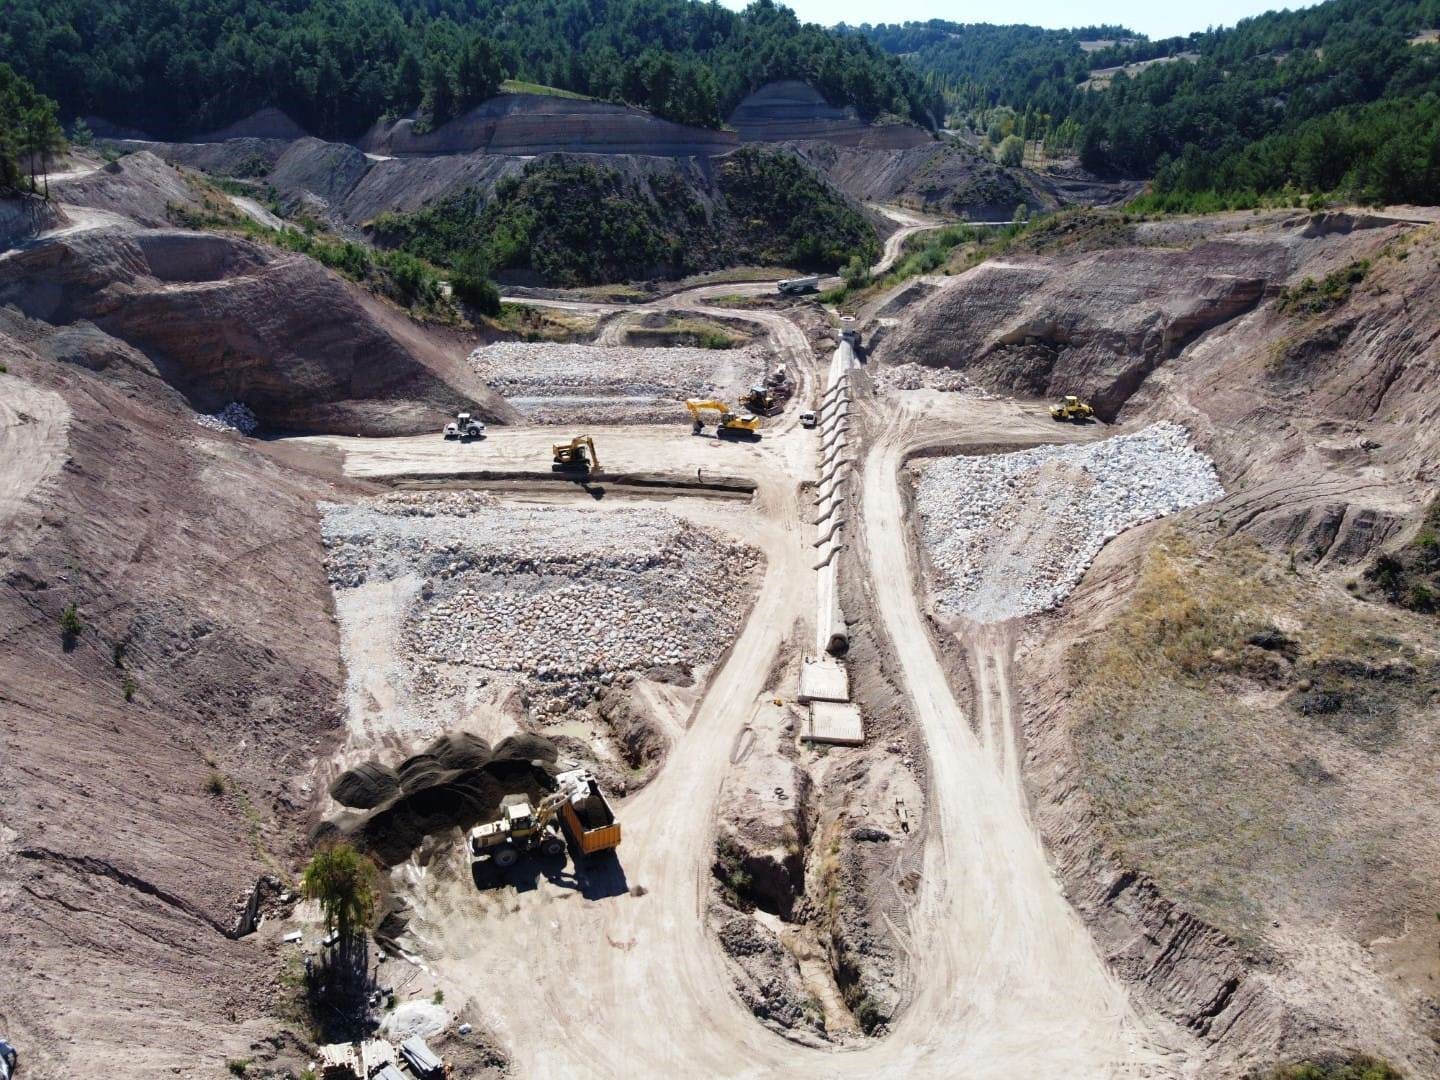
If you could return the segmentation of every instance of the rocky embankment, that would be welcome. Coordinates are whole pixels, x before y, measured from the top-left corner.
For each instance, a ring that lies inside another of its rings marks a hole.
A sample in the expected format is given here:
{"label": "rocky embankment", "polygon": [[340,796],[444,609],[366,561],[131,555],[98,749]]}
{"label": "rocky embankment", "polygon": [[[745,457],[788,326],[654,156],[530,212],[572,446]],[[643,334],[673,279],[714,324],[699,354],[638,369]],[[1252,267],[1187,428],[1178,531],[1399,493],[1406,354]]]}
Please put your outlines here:
{"label": "rocky embankment", "polygon": [[734,132],[688,127],[662,119],[642,109],[593,100],[546,95],[500,94],[431,132],[417,133],[410,118],[379,125],[358,142],[361,150],[382,156],[468,154],[480,153],[509,156],[526,156],[560,152],[584,154],[628,154],[682,157],[716,155],[732,149],[738,144]]}
{"label": "rocky embankment", "polygon": [[1209,459],[1195,450],[1184,427],[1162,422],[1140,431],[1090,444],[1046,446],[1008,454],[966,455],[941,459],[924,466],[915,494],[926,560],[936,577],[933,594],[938,612],[976,622],[998,622],[1044,611],[1060,603],[1076,586],[1105,543],[1138,524],[1223,497],[1224,493]]}
{"label": "rocky embankment", "polygon": [[439,344],[411,320],[311,260],[230,236],[163,230],[129,232],[99,229],[54,239],[0,261],[0,303],[23,316],[28,325],[15,327],[44,353],[119,381],[141,379],[162,395],[202,413],[213,413],[234,400],[249,406],[264,428],[281,431],[384,435],[437,430],[446,415],[465,405],[488,419],[514,415],[465,365],[458,349]]}
{"label": "rocky embankment", "polygon": [[28,240],[45,231],[60,227],[67,222],[62,210],[52,202],[32,197],[0,198],[0,252]]}
{"label": "rocky embankment", "polygon": [[887,362],[916,362],[964,370],[984,386],[1011,394],[1044,397],[1076,392],[1093,404],[1103,419],[1112,419],[1149,373],[1205,333],[1258,306],[1269,285],[1284,280],[1293,267],[1292,254],[1282,242],[1216,241],[1183,251],[1124,248],[1049,259],[1029,257],[990,261],[965,274],[913,309],[913,318],[887,335],[878,357]]}
{"label": "rocky embankment", "polygon": [[815,141],[840,146],[854,146],[874,150],[900,150],[932,143],[935,137],[929,132],[908,123],[868,124],[850,107],[841,108],[829,105],[821,94],[804,82],[786,80],[765,85],[744,99],[729,115],[728,124],[744,142],[780,142]]}
{"label": "rocky embankment", "polygon": [[1024,205],[1034,213],[1056,210],[1062,204],[1035,175],[1024,170],[1002,167],[989,157],[957,141],[949,138],[902,147],[882,149],[820,141],[792,143],[793,150],[843,191],[860,201],[916,206],[937,216],[985,221],[1010,221],[1017,206]]}
{"label": "rocky embankment", "polygon": [[[0,663],[6,674],[0,721],[0,915],[7,961],[0,970],[0,1023],[22,1054],[22,1076],[76,1078],[102,1068],[124,1076],[222,1074],[227,1060],[255,1059],[282,1024],[270,1011],[278,994],[279,962],[238,933],[237,913],[260,880],[299,857],[303,835],[305,761],[337,730],[341,672],[314,506],[329,486],[264,456],[264,445],[209,434],[129,380],[51,359],[0,329],[0,402],[21,402],[16,441],[0,433],[6,479],[38,478],[34,487],[0,501]],[[72,605],[76,622],[67,633],[61,618]]]}
{"label": "rocky embankment", "polygon": [[637,422],[674,423],[685,420],[683,401],[687,398],[717,398],[734,403],[743,399],[749,387],[760,383],[765,373],[765,357],[758,347],[729,350],[674,346],[652,348],[539,342],[498,342],[477,349],[469,359],[479,377],[523,416],[538,423],[633,423]]}

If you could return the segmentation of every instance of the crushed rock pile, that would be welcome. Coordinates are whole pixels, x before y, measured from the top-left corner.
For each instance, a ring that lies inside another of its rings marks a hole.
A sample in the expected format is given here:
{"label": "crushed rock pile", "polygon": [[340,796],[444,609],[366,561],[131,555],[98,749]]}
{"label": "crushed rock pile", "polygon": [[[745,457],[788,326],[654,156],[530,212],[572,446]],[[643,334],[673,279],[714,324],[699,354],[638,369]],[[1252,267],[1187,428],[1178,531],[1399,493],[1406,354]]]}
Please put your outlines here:
{"label": "crushed rock pile", "polygon": [[194,419],[198,425],[211,430],[228,432],[232,431],[245,435],[252,435],[259,427],[258,419],[252,410],[241,402],[231,402],[214,414],[199,414]]}
{"label": "crushed rock pile", "polygon": [[895,391],[927,389],[946,392],[959,392],[972,397],[989,399],[995,396],[977,385],[964,373],[953,369],[929,367],[912,362],[880,368],[876,376],[877,381],[884,390]]}
{"label": "crushed rock pile", "polygon": [[764,351],[754,346],[729,351],[680,346],[651,348],[541,342],[499,342],[476,349],[469,359],[477,375],[527,418],[537,423],[600,422],[674,422],[677,418],[677,404],[689,397],[717,397],[736,400],[766,373]]}
{"label": "crushed rock pile", "polygon": [[1085,445],[1048,446],[1017,453],[943,458],[924,468],[916,492],[922,539],[937,579],[936,606],[942,612],[991,623],[1055,607],[1075,586],[1106,542],[1135,525],[1222,497],[1224,493],[1211,460],[1193,447],[1183,426],[1162,422],[1134,434]]}
{"label": "crushed rock pile", "polygon": [[656,508],[595,509],[502,506],[479,492],[393,495],[351,505],[322,504],[328,573],[336,590],[418,573],[424,582],[401,624],[401,655],[422,683],[455,664],[512,674],[525,680],[540,712],[560,713],[589,703],[596,685],[609,685],[658,668],[685,671],[716,661],[739,629],[760,561],[754,549],[725,540]]}

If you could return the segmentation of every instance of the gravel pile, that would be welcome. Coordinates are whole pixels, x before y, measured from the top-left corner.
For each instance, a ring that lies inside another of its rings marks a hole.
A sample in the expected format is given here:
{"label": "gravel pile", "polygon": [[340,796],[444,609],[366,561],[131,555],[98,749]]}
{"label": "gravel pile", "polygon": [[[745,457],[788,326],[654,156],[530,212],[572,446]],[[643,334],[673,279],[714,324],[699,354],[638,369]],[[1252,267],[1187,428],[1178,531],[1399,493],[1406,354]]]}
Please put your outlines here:
{"label": "gravel pile", "polygon": [[925,467],[916,490],[922,536],[936,578],[936,605],[942,612],[990,623],[1033,613],[1055,606],[1074,588],[1103,545],[1129,527],[1219,498],[1224,494],[1210,459],[1193,448],[1184,427],[1162,422],[1135,434],[1086,445],[1043,447],[1019,453],[945,458]]}
{"label": "gravel pile", "polygon": [[949,392],[960,392],[972,397],[989,399],[995,396],[974,383],[963,373],[949,368],[934,368],[912,362],[883,368],[877,373],[877,381],[882,389],[893,391],[927,389]]}
{"label": "gravel pile", "polygon": [[477,374],[533,423],[575,423],[673,422],[682,415],[677,403],[688,397],[718,397],[738,400],[746,388],[764,376],[766,360],[763,350],[753,346],[729,351],[677,346],[649,348],[541,342],[501,342],[478,348],[469,359]]}
{"label": "gravel pile", "polygon": [[219,431],[231,431],[246,435],[252,435],[259,427],[258,418],[244,403],[231,402],[215,414],[199,414],[194,419],[197,424],[207,429]]}
{"label": "gravel pile", "polygon": [[625,508],[614,510],[501,506],[483,493],[402,493],[351,505],[323,504],[322,534],[330,579],[337,590],[418,573],[425,581],[401,625],[401,652],[419,680],[457,663],[518,676],[550,704],[539,711],[559,712],[589,701],[593,688],[657,668],[687,670],[716,661],[739,629],[760,560],[755,550],[727,541],[656,508]]}

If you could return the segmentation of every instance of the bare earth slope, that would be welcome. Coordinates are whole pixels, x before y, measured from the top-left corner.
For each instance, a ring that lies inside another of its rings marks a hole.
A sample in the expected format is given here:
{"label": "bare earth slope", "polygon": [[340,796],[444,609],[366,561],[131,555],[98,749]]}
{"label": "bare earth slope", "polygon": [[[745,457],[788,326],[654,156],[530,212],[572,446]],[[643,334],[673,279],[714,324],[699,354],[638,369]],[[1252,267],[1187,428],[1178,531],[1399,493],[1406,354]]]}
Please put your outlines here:
{"label": "bare earth slope", "polygon": [[[277,778],[297,773],[333,724],[340,667],[313,506],[322,484],[266,461],[249,443],[203,432],[184,417],[145,404],[80,366],[51,363],[0,334],[3,393],[25,427],[5,427],[6,480],[23,479],[0,504],[0,667],[6,674],[0,698],[0,781],[6,793],[0,832],[0,937],[7,961],[0,979],[0,1024],[24,1051],[26,1076],[93,1076],[123,1045],[127,1075],[217,1075],[226,1058],[250,1058],[252,1041],[274,1030],[265,1015],[277,962],[249,944],[233,940],[237,908],[261,877],[291,862],[305,798]],[[84,628],[70,640],[61,633],[60,615],[73,603]],[[224,790],[206,791],[213,773]]]}
{"label": "bare earth slope", "polygon": [[488,418],[504,418],[510,412],[463,364],[463,349],[442,347],[406,317],[303,256],[279,253],[255,243],[221,235],[156,230],[128,234],[106,229],[65,237],[14,255],[0,263],[0,305],[11,304],[30,319],[57,326],[95,328],[127,347],[198,411],[211,412],[234,400],[244,401],[268,428],[312,432],[403,434],[435,429],[447,412],[467,405]]}

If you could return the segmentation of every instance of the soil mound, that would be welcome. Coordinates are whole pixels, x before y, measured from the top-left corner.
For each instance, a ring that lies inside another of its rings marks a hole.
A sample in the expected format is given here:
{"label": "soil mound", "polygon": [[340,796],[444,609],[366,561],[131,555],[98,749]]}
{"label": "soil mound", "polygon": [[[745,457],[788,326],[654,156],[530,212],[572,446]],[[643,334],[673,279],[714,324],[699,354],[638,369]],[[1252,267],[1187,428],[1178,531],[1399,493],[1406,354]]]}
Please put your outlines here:
{"label": "soil mound", "polygon": [[340,805],[360,809],[371,809],[392,798],[400,792],[400,778],[395,769],[372,761],[345,772],[331,785],[330,794]]}
{"label": "soil mound", "polygon": [[426,836],[457,828],[467,829],[496,815],[505,796],[522,793],[537,801],[554,789],[558,748],[542,736],[521,733],[504,739],[492,751],[480,737],[462,732],[442,735],[421,752],[406,759],[394,768],[373,760],[343,774],[331,787],[331,795],[343,805],[372,811],[368,814],[344,814],[321,826],[315,837],[347,838],[387,867],[408,859]]}
{"label": "soil mound", "polygon": [[164,227],[170,223],[170,207],[197,208],[201,203],[195,191],[179,170],[149,151],[141,151],[124,157],[91,172],[52,184],[52,195],[57,201],[118,214],[146,227]]}

